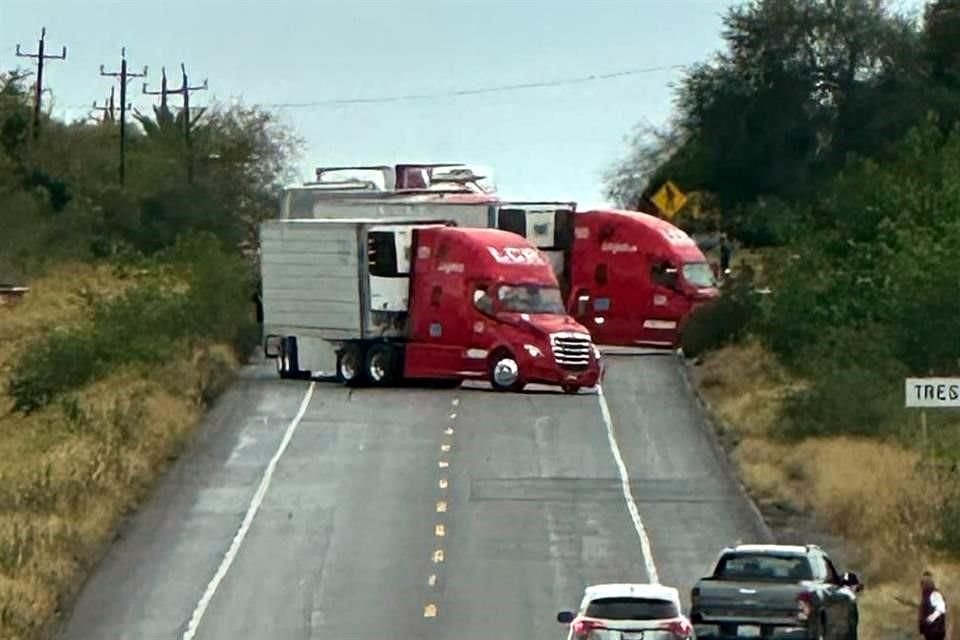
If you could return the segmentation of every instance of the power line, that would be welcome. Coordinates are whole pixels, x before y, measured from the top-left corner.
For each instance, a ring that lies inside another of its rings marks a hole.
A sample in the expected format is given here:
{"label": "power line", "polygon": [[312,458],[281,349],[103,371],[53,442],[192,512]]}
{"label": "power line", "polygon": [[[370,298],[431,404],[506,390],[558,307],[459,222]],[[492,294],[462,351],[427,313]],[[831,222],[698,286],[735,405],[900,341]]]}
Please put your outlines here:
{"label": "power line", "polygon": [[[271,103],[257,103],[253,105],[265,108],[304,108],[345,105],[387,103],[403,101],[433,99],[544,88],[601,81],[662,71],[686,69],[686,65],[664,65],[664,66],[636,68],[610,73],[568,78],[546,81],[493,86],[484,88],[459,90],[429,94],[414,94],[368,98],[333,99],[307,102]],[[82,109],[87,108],[86,105],[78,105],[71,108]]]}
{"label": "power line", "polygon": [[549,81],[534,82],[503,85],[474,89],[466,89],[429,94],[412,94],[393,96],[366,98],[334,99],[295,103],[272,103],[262,104],[258,106],[274,108],[302,108],[343,105],[383,103],[465,96],[552,87],[600,81],[667,70],[684,69],[684,65],[668,65],[655,67],[636,68],[610,73],[560,79]]}

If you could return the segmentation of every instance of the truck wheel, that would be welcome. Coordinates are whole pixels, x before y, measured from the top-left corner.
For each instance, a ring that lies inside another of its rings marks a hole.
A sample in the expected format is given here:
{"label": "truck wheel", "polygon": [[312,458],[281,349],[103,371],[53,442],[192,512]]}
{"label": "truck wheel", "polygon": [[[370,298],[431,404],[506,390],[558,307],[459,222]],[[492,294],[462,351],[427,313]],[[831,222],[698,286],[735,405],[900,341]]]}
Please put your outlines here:
{"label": "truck wheel", "polygon": [[504,351],[499,351],[493,355],[490,361],[489,368],[489,373],[490,383],[495,391],[521,391],[525,385],[521,377],[518,363],[511,353]]}
{"label": "truck wheel", "polygon": [[359,346],[353,344],[349,344],[344,346],[338,354],[337,363],[337,373],[338,377],[345,385],[353,387],[360,386],[364,383],[366,378],[364,364],[363,354]]}
{"label": "truck wheel", "polygon": [[365,360],[367,377],[374,386],[387,386],[393,384],[397,376],[397,350],[389,344],[375,344],[368,349]]}

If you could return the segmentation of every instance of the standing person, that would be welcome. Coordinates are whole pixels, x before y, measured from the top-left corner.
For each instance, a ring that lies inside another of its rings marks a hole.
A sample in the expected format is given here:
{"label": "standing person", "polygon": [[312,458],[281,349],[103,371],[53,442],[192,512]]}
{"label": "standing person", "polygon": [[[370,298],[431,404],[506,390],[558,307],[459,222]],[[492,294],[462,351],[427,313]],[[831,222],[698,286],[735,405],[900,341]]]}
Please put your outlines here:
{"label": "standing person", "polygon": [[726,274],[729,272],[732,253],[732,246],[725,232],[721,234],[720,251],[720,269],[722,274]]}
{"label": "standing person", "polygon": [[945,640],[947,624],[947,614],[946,605],[943,595],[937,588],[931,572],[925,571],[921,578],[921,601],[919,609],[918,630],[925,640]]}

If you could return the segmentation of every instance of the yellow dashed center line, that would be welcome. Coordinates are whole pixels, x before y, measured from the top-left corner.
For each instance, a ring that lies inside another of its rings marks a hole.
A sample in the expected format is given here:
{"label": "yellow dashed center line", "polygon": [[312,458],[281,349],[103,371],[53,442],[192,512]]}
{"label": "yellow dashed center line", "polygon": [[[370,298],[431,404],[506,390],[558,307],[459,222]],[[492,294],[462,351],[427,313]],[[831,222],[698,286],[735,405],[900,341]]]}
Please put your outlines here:
{"label": "yellow dashed center line", "polygon": [[[447,440],[440,445],[441,459],[437,461],[439,469],[446,469],[450,467],[450,461],[442,459],[452,448],[452,438],[455,430],[449,425],[443,432]],[[423,617],[432,619],[437,617],[438,613],[437,603],[429,602],[424,606]],[[443,563],[445,558],[443,549],[439,548],[432,553],[432,561],[435,565]],[[443,522],[435,524],[434,531],[435,537],[442,538],[446,536],[446,526]],[[448,502],[440,499],[436,504],[436,513],[446,513],[448,509]],[[445,476],[438,479],[438,488],[445,491],[449,486],[449,481]],[[438,580],[437,572],[428,577],[427,583],[429,587],[436,587]],[[451,399],[451,405],[456,408],[459,404],[460,398]],[[458,414],[454,411],[449,414],[449,420],[456,420]]]}

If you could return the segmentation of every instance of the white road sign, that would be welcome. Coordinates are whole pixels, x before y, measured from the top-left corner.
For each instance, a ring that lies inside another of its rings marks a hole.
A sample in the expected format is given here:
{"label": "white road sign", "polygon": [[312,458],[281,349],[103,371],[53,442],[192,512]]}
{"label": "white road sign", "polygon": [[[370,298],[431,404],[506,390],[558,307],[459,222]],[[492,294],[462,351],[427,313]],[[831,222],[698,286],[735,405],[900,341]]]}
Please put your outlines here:
{"label": "white road sign", "polygon": [[960,378],[943,378],[932,377],[928,378],[906,378],[905,383],[905,407],[910,408],[960,408]]}

